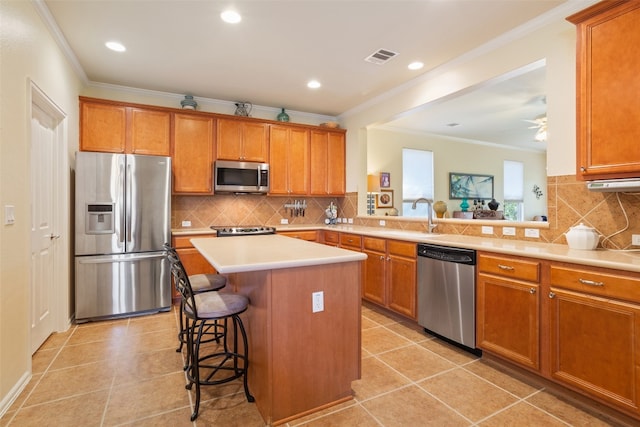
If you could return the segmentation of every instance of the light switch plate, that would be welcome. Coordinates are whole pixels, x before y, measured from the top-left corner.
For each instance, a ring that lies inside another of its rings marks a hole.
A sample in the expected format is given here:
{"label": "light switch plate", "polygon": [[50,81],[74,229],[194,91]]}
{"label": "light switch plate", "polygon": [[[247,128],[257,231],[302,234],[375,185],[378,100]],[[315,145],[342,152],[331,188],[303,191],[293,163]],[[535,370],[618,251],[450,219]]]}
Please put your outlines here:
{"label": "light switch plate", "polygon": [[504,236],[514,236],[516,235],[516,231],[515,227],[503,227],[502,231]]}
{"label": "light switch plate", "polygon": [[379,223],[380,226],[384,226],[386,225],[386,221],[384,220],[380,220]]}
{"label": "light switch plate", "polygon": [[539,238],[540,237],[539,233],[539,229],[525,228],[525,237],[535,238]]}
{"label": "light switch plate", "polygon": [[185,220],[186,221],[182,221],[181,224],[182,227],[191,227],[191,221]]}
{"label": "light switch plate", "polygon": [[483,233],[481,234],[493,234],[493,226],[482,226],[481,232]]}
{"label": "light switch plate", "polygon": [[5,215],[4,224],[6,225],[10,225],[15,223],[15,206],[13,205],[5,205]]}
{"label": "light switch plate", "polygon": [[284,225],[289,224],[289,222],[287,218],[281,218],[280,223],[280,224]]}

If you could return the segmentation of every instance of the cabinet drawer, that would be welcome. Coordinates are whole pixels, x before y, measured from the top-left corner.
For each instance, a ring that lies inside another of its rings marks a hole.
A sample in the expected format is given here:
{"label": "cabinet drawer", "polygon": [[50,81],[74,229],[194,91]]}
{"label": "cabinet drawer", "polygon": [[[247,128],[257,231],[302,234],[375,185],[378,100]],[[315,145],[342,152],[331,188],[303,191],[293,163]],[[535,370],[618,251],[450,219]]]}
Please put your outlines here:
{"label": "cabinet drawer", "polygon": [[346,233],[340,233],[340,246],[357,249],[360,250],[362,242],[362,236],[358,235]]}
{"label": "cabinet drawer", "polygon": [[317,236],[317,232],[315,230],[311,231],[307,230],[308,231],[296,231],[282,232],[278,232],[278,234],[289,237],[309,241],[316,241]]}
{"label": "cabinet drawer", "polygon": [[192,235],[172,236],[172,246],[177,249],[184,248],[192,248],[193,246],[190,241],[191,239],[196,238],[205,238],[212,237],[210,238],[216,237],[215,234],[205,234],[199,235],[196,234]]}
{"label": "cabinet drawer", "polygon": [[388,253],[391,255],[395,255],[402,256],[410,258],[416,258],[417,247],[417,243],[412,243],[393,240],[388,240],[387,245]]}
{"label": "cabinet drawer", "polygon": [[551,285],[557,287],[579,291],[586,293],[634,302],[640,304],[640,277],[635,277],[619,274],[615,272],[601,272],[567,266],[561,266],[551,265],[550,276]]}
{"label": "cabinet drawer", "polygon": [[369,237],[363,237],[363,249],[370,250],[380,252],[386,252],[386,240],[384,239]]}
{"label": "cabinet drawer", "polygon": [[499,276],[534,282],[540,282],[540,262],[512,258],[508,257],[494,256],[486,254],[479,254],[478,259],[478,268],[479,272],[497,275]]}
{"label": "cabinet drawer", "polygon": [[339,233],[335,231],[325,231],[323,232],[324,238],[324,242],[327,243],[336,244],[336,246],[339,242]]}

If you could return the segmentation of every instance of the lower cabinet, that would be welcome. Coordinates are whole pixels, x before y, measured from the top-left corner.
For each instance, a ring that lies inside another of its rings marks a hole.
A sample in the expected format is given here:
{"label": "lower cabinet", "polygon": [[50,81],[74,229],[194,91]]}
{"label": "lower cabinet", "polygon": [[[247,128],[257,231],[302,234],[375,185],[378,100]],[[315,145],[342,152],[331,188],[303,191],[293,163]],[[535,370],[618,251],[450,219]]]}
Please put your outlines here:
{"label": "lower cabinet", "polygon": [[478,347],[530,369],[540,370],[540,351],[539,347],[540,335],[540,261],[478,253],[476,307],[477,325],[476,336]]}
{"label": "lower cabinet", "polygon": [[277,232],[277,234],[285,236],[313,242],[317,241],[318,232],[315,230],[301,230],[299,231],[281,231]]}
{"label": "lower cabinet", "polygon": [[550,275],[551,287],[548,295],[549,307],[550,371],[552,379],[634,414],[640,418],[640,277],[584,268],[580,266],[552,265]]}
{"label": "lower cabinet", "polygon": [[363,283],[363,298],[367,300],[385,307],[414,320],[417,318],[416,307],[417,290],[416,285],[416,247],[415,243],[369,237],[364,237],[362,243],[363,251],[368,257],[365,263]]}
{"label": "lower cabinet", "polygon": [[[216,273],[216,271],[213,267],[190,242],[190,239],[205,237],[215,237],[210,234],[204,235],[174,236],[172,238],[172,245],[176,250],[181,261],[188,275]],[[172,292],[172,299],[179,299],[180,295],[173,285]]]}

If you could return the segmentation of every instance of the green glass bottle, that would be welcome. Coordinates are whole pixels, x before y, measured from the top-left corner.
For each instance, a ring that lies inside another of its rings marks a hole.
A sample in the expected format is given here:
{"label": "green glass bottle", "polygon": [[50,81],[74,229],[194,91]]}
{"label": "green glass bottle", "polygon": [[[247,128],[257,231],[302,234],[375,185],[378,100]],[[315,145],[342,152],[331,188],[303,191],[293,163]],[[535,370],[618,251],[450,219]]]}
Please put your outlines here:
{"label": "green glass bottle", "polygon": [[288,122],[289,120],[289,115],[286,113],[284,108],[282,108],[280,113],[277,116],[277,121],[284,122]]}

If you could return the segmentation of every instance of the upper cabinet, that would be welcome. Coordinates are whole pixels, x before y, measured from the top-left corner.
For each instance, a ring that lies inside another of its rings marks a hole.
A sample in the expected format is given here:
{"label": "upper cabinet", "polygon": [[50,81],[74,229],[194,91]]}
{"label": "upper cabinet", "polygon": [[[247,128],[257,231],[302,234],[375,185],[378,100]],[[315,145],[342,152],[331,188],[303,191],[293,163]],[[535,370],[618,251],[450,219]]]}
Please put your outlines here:
{"label": "upper cabinet", "polygon": [[307,195],[309,191],[309,129],[300,128],[283,125],[271,125],[270,130],[270,189],[269,194],[276,195]]}
{"label": "upper cabinet", "polygon": [[310,137],[310,194],[320,196],[343,196],[345,193],[345,133],[342,131],[334,131],[312,130]]}
{"label": "upper cabinet", "polygon": [[269,128],[268,124],[264,123],[238,119],[218,119],[217,124],[217,159],[224,160],[234,160],[258,162],[268,162],[268,148]]}
{"label": "upper cabinet", "polygon": [[605,1],[566,18],[577,26],[577,176],[583,180],[635,177],[640,176],[640,122],[637,118],[640,107],[640,51],[637,47],[640,43],[640,1]]}
{"label": "upper cabinet", "polygon": [[213,172],[214,136],[214,118],[204,115],[182,114],[175,113],[174,116],[172,157],[173,161],[172,167],[173,171],[173,192],[191,194],[213,194],[213,188],[212,176]]}
{"label": "upper cabinet", "polygon": [[123,105],[119,103],[90,99],[80,97],[80,150],[119,153],[125,153],[170,156],[170,133],[171,114],[167,111]]}

